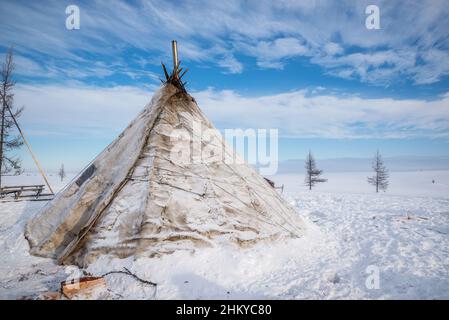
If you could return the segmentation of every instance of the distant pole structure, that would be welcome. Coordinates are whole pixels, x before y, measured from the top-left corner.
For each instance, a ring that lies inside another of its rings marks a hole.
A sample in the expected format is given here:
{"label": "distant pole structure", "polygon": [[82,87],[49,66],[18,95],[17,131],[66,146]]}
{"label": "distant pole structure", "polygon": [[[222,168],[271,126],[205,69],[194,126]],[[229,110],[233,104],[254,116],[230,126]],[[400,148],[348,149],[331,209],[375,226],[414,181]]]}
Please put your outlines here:
{"label": "distant pole structure", "polygon": [[172,40],[172,44],[173,62],[173,67],[175,71],[177,69],[179,64],[178,57],[177,42],[176,40]]}

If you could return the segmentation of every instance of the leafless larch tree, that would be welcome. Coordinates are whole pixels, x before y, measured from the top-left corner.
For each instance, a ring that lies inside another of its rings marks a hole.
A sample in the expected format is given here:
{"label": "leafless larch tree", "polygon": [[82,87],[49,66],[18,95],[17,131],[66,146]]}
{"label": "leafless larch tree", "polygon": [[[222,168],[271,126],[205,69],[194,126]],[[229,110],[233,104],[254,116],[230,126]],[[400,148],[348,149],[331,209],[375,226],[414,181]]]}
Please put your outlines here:
{"label": "leafless larch tree", "polygon": [[388,171],[386,167],[383,162],[382,157],[379,151],[377,151],[372,163],[372,167],[374,171],[374,175],[372,177],[368,177],[367,179],[370,184],[376,187],[376,191],[378,194],[379,190],[385,191],[388,187],[389,183],[389,176]]}
{"label": "leafless larch tree", "polygon": [[11,154],[11,152],[21,147],[24,144],[19,135],[14,135],[15,125],[12,115],[17,119],[21,115],[23,108],[14,109],[14,96],[13,91],[15,83],[12,78],[15,65],[13,61],[13,52],[11,48],[6,55],[6,57],[1,67],[0,100],[0,181],[0,188],[2,184],[2,176],[9,173],[18,174],[22,172],[21,162],[19,158]]}
{"label": "leafless larch tree", "polygon": [[305,183],[309,188],[310,191],[316,183],[326,182],[328,180],[326,179],[321,178],[322,172],[322,170],[317,169],[315,160],[311,152],[309,152],[305,162],[306,175],[305,179]]}

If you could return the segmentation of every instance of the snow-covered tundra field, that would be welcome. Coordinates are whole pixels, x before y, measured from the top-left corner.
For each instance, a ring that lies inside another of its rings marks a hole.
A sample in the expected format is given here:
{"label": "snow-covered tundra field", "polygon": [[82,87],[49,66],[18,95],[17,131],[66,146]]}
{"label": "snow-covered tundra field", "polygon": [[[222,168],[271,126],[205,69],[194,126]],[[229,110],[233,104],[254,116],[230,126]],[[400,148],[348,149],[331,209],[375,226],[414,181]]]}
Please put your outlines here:
{"label": "snow-covered tundra field", "polygon": [[[157,290],[145,288],[137,281],[123,275],[113,274],[105,277],[111,291],[102,298],[145,298],[168,299],[185,298],[190,299],[221,298],[240,299],[244,298],[279,299],[358,299],[362,298],[387,299],[449,299],[449,171],[391,172],[389,192],[376,194],[366,182],[367,173],[330,173],[325,176],[330,180],[310,191],[304,187],[302,175],[280,175],[271,178],[278,184],[285,184],[284,195],[296,208],[307,224],[307,231],[304,237],[284,243],[261,244],[249,249],[237,249],[231,246],[200,249],[193,253],[181,252],[152,259],[144,258],[107,261],[102,258],[85,270],[95,275],[126,267],[141,278],[158,283]],[[23,235],[24,225],[46,202],[0,202],[0,299],[12,299],[35,295],[39,292],[58,289],[59,283],[77,269],[73,267],[56,266],[51,260],[30,256],[28,252],[28,244]],[[37,178],[34,174],[9,178],[8,184],[35,183]],[[58,188],[64,186],[52,175],[51,181]]]}

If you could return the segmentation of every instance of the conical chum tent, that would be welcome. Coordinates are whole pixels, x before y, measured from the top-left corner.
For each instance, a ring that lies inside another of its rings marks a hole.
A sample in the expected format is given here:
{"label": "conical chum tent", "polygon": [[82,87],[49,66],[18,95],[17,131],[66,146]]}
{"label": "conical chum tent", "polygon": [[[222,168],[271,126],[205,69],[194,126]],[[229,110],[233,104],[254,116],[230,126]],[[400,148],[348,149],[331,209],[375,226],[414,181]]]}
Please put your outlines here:
{"label": "conical chum tent", "polygon": [[85,267],[101,255],[110,255],[116,257],[143,256],[154,257],[180,250],[190,250],[219,243],[227,243],[239,246],[248,246],[260,241],[269,241],[301,236],[305,227],[299,216],[267,182],[252,168],[239,159],[204,115],[193,98],[185,90],[175,48],[174,70],[170,75],[164,70],[166,78],[163,85],[154,95],[151,101],[137,117],[80,175],[40,211],[27,225],[25,234],[30,244],[32,254],[56,259],[59,263],[74,264]]}

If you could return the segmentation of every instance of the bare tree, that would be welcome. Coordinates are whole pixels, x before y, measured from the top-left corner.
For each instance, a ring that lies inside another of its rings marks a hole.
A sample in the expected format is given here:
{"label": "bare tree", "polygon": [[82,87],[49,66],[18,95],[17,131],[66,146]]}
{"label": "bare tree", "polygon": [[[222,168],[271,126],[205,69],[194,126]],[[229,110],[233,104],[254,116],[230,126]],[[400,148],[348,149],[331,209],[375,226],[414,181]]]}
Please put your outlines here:
{"label": "bare tree", "polygon": [[23,108],[14,109],[14,97],[13,90],[15,83],[12,78],[12,76],[15,66],[13,60],[13,51],[11,48],[6,55],[5,61],[1,67],[0,100],[1,98],[0,115],[0,188],[2,183],[2,176],[13,171],[15,175],[22,173],[21,161],[18,157],[11,155],[11,151],[21,147],[23,142],[18,135],[14,135],[15,123],[11,116],[11,112],[16,119],[21,115]]}
{"label": "bare tree", "polygon": [[64,164],[62,164],[60,169],[58,173],[58,174],[61,179],[62,182],[63,180],[66,176],[66,173],[64,168]]}
{"label": "bare tree", "polygon": [[372,163],[372,167],[375,173],[372,177],[368,177],[367,179],[369,184],[376,186],[376,190],[377,194],[380,190],[386,191],[388,187],[389,183],[389,176],[388,171],[383,162],[382,157],[379,151],[377,151]]}
{"label": "bare tree", "polygon": [[311,152],[309,150],[309,153],[306,159],[305,163],[306,175],[305,179],[305,183],[309,188],[310,191],[316,183],[325,182],[328,180],[320,177],[322,173],[322,170],[317,170],[315,160]]}

